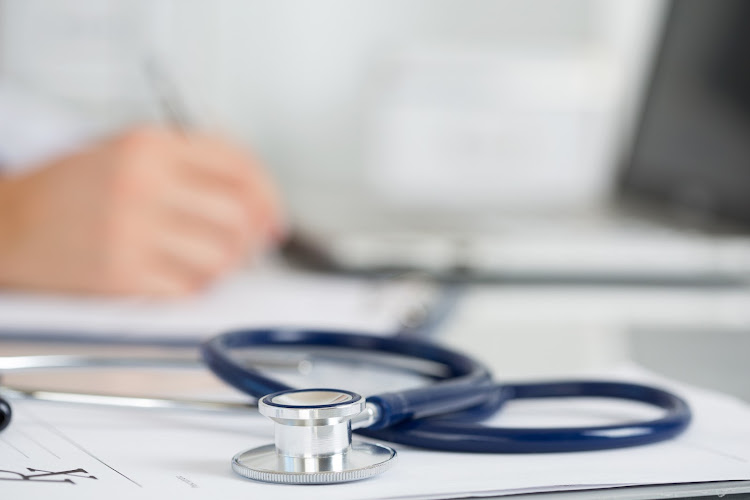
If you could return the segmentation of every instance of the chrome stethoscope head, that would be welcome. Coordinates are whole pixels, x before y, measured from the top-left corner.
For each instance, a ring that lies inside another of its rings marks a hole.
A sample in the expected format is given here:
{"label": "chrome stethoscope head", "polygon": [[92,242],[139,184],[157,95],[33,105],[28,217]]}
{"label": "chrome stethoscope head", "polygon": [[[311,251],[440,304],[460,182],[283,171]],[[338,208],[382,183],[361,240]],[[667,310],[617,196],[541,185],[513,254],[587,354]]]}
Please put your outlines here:
{"label": "chrome stethoscope head", "polygon": [[352,428],[365,426],[375,420],[377,407],[366,404],[365,399],[353,392],[333,389],[304,389],[283,391],[265,396],[259,400],[259,412],[275,422],[275,444],[264,446],[239,453],[232,458],[233,470],[244,477],[267,482],[291,484],[334,484],[368,478],[388,470],[395,461],[396,451],[383,445],[352,441]]}

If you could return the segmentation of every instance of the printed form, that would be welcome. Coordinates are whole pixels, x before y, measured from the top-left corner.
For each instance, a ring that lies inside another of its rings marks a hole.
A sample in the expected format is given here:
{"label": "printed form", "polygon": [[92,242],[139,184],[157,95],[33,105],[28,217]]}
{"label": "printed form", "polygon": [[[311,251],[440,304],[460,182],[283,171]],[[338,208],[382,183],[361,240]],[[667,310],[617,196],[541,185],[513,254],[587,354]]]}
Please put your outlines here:
{"label": "printed form", "polygon": [[[358,482],[326,486],[273,485],[252,481],[233,474],[229,459],[239,451],[272,442],[272,423],[255,413],[207,413],[137,409],[100,408],[14,400],[14,421],[0,436],[0,493],[3,498],[99,499],[104,498],[176,498],[225,499],[272,498],[276,500],[305,498],[348,499],[434,499],[508,495],[530,492],[565,491],[647,484],[667,484],[738,480],[750,480],[750,405],[720,394],[670,383],[631,367],[626,373],[618,372],[611,377],[655,383],[672,388],[688,400],[694,411],[694,421],[688,431],[676,440],[638,448],[582,453],[523,455],[494,455],[429,452],[396,445],[399,455],[396,465],[381,476]],[[646,416],[653,410],[629,403],[583,400],[568,403],[530,402],[513,403],[492,422],[497,425],[555,426],[605,423]]]}

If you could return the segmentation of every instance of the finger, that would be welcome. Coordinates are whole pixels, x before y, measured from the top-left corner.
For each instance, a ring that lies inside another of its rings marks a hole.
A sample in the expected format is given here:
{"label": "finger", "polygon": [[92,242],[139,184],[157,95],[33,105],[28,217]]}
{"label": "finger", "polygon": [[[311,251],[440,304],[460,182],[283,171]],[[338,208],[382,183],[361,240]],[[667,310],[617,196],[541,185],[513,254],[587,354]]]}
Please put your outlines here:
{"label": "finger", "polygon": [[170,194],[170,202],[165,214],[164,224],[174,226],[184,232],[213,239],[224,244],[233,267],[247,256],[258,252],[265,246],[266,236],[265,222],[254,213],[246,208],[245,202],[237,191],[237,187],[211,190],[203,186],[190,186],[184,185],[175,188]]}
{"label": "finger", "polygon": [[118,295],[130,295],[154,298],[184,297],[193,293],[196,289],[196,284],[190,275],[175,270],[174,266],[165,264],[156,259],[151,259],[130,272],[127,276],[104,279],[94,282],[90,288],[90,292]]}
{"label": "finger", "polygon": [[142,296],[149,298],[156,298],[160,299],[169,298],[179,298],[187,296],[195,292],[196,288],[195,283],[190,276],[182,272],[167,267],[157,272],[152,272],[145,276],[139,286],[137,293]]}
{"label": "finger", "polygon": [[213,241],[222,246],[227,256],[229,268],[234,268],[249,254],[253,253],[261,247],[261,243],[257,235],[250,231],[244,218],[238,219],[238,223],[232,224],[227,219],[218,223],[201,215],[196,216],[184,213],[173,213],[168,215],[169,219],[167,223],[181,233],[208,240]]}
{"label": "finger", "polygon": [[188,181],[172,187],[165,195],[162,201],[166,216],[170,218],[167,222],[189,223],[204,226],[215,231],[220,231],[237,236],[240,241],[248,241],[251,237],[253,222],[245,207],[245,202],[241,194],[236,187],[216,185],[211,186],[198,184]]}
{"label": "finger", "polygon": [[180,159],[187,172],[196,175],[221,179],[225,182],[233,184],[246,182],[248,177],[249,161],[238,161],[233,147],[219,138],[202,134],[191,134],[186,137],[181,153]]}
{"label": "finger", "polygon": [[232,256],[221,242],[213,238],[208,238],[200,234],[194,234],[183,231],[172,231],[161,236],[158,241],[155,256],[156,264],[175,273],[183,280],[189,283],[192,290],[198,290],[211,282],[231,269],[233,260]]}
{"label": "finger", "polygon": [[243,151],[218,139],[202,136],[193,140],[190,158],[186,160],[186,174],[201,182],[218,182],[233,186],[240,191],[248,211],[256,222],[262,223],[265,233],[275,239],[281,236],[284,231],[283,217],[278,195],[269,177],[254,159]]}

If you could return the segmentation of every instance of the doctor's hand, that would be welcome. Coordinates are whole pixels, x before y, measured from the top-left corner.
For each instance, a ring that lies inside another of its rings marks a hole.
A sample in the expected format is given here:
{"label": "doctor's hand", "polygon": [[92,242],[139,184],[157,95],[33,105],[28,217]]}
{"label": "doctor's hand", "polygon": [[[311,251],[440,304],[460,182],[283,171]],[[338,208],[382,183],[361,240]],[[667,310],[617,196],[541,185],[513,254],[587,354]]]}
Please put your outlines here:
{"label": "doctor's hand", "polygon": [[256,254],[282,237],[282,222],[278,200],[272,185],[256,161],[245,152],[219,138],[198,134],[185,134],[161,128],[140,128],[49,163],[29,173],[0,179],[0,286],[86,293],[125,294],[172,297],[196,291],[241,263],[249,255]]}

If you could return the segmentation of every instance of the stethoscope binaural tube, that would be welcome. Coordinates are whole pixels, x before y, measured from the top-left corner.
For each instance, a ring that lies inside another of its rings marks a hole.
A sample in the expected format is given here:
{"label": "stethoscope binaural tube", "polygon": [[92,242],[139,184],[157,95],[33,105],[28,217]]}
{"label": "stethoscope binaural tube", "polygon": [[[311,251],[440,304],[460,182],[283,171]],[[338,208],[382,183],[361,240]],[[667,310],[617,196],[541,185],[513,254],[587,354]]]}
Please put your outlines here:
{"label": "stethoscope binaural tube", "polygon": [[[669,439],[681,433],[690,423],[691,413],[687,403],[676,395],[657,388],[631,383],[580,381],[524,384],[494,384],[488,371],[484,366],[468,357],[433,344],[415,340],[317,331],[279,330],[241,330],[224,334],[207,341],[202,348],[204,360],[218,376],[231,385],[258,398],[291,388],[233,360],[229,353],[232,349],[267,346],[322,346],[400,354],[444,364],[448,375],[425,387],[367,397],[368,404],[377,405],[376,418],[356,432],[372,438],[434,450],[492,453],[538,453],[600,450],[648,444]],[[645,403],[665,410],[665,414],[657,419],[606,426],[559,428],[503,428],[484,426],[475,422],[494,414],[507,400],[537,398],[565,398],[569,397],[598,397],[622,399]]]}

